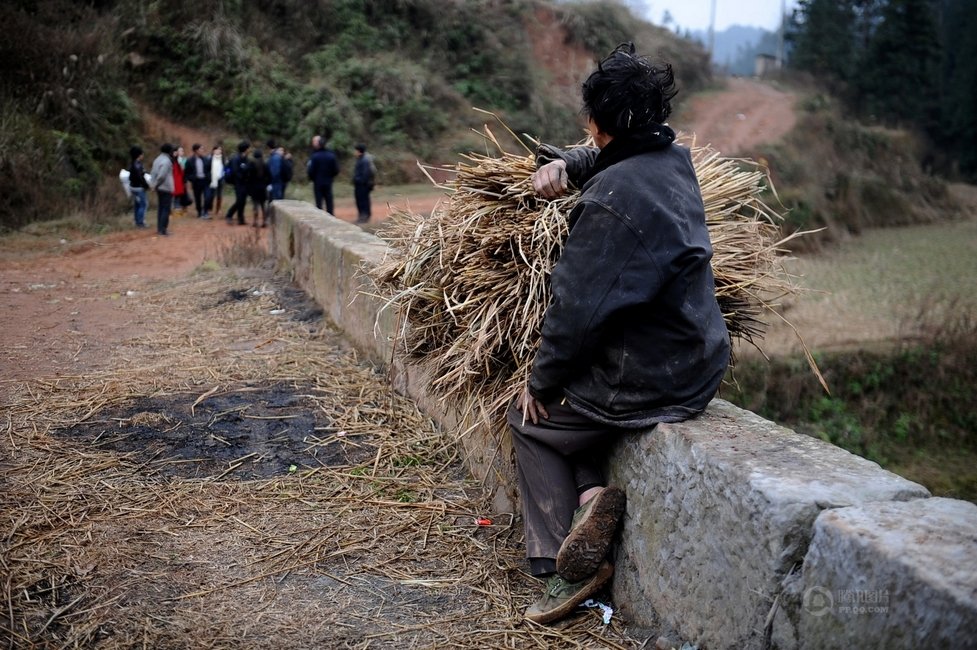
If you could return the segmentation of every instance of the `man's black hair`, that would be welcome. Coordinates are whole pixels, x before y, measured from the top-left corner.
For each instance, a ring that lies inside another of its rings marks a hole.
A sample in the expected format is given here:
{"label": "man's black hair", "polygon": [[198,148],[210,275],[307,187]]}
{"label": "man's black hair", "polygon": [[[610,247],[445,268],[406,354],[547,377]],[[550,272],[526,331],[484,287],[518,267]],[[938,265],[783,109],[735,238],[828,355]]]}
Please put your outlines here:
{"label": "man's black hair", "polygon": [[358,143],[354,145],[354,149],[360,152],[361,153],[365,153],[366,151],[366,145],[362,143]]}
{"label": "man's black hair", "polygon": [[247,140],[242,140],[237,147],[239,152],[243,154],[245,152],[251,147],[251,143]]}
{"label": "man's black hair", "polygon": [[144,153],[141,147],[135,145],[130,148],[130,156],[132,160],[134,160]]}
{"label": "man's black hair", "polygon": [[163,143],[160,148],[161,153],[166,154],[172,154],[175,150],[173,145],[169,143]]}
{"label": "man's black hair", "polygon": [[592,119],[602,131],[613,137],[618,137],[652,128],[665,122],[671,111],[670,101],[677,94],[671,65],[665,62],[660,66],[653,65],[644,57],[637,55],[633,43],[625,43],[620,45],[598,64],[597,68],[582,85],[583,113]]}

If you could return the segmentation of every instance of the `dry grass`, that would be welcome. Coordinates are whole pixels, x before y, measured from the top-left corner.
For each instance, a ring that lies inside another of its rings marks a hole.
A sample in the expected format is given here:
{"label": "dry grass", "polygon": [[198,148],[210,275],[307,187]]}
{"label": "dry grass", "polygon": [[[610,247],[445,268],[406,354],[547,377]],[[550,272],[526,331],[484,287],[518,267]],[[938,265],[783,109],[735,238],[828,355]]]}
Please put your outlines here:
{"label": "dry grass", "polygon": [[[429,216],[401,211],[381,233],[389,241],[394,252],[370,274],[378,291],[401,316],[403,350],[429,368],[432,388],[449,401],[463,405],[459,411],[479,414],[476,418],[502,424],[505,407],[526,383],[538,344],[543,314],[549,302],[549,274],[559,257],[568,232],[568,216],[579,195],[575,192],[552,202],[536,197],[530,178],[535,168],[533,152],[508,153],[486,126],[485,139],[493,154],[471,154],[452,169],[453,178],[441,186],[447,191],[443,203]],[[784,270],[782,252],[789,239],[780,239],[779,216],[759,198],[768,184],[766,170],[748,161],[725,158],[708,147],[691,147],[706,210],[707,222],[714,250],[713,266],[717,297],[732,337],[758,345],[765,326],[761,316],[768,312],[776,314],[780,299],[797,291],[791,276]]]}
{"label": "dry grass", "polygon": [[[335,332],[319,324],[291,318],[282,282],[263,270],[237,270],[195,275],[180,282],[140,287],[141,301],[130,308],[155,315],[156,332],[118,347],[107,371],[5,384],[0,427],[0,635],[8,648],[486,647],[636,647],[619,618],[605,627],[594,613],[583,614],[554,629],[524,623],[520,614],[536,594],[537,584],[523,572],[521,528],[508,513],[491,513],[481,486],[464,476],[453,443],[407,400],[390,392],[385,378],[361,363]],[[139,413],[138,404],[148,398],[181,395],[192,408],[202,409],[213,396],[260,387],[270,382],[293,386],[331,418],[331,430],[309,432],[309,444],[370,451],[368,462],[305,469],[266,480],[230,481],[223,471],[197,480],[168,478],[161,472],[174,459],[112,452],[69,435],[72,427],[100,419],[109,411],[132,406],[133,415],[112,424],[121,435],[129,425],[175,427],[173,414]],[[491,517],[492,526],[476,526],[475,516]]]}

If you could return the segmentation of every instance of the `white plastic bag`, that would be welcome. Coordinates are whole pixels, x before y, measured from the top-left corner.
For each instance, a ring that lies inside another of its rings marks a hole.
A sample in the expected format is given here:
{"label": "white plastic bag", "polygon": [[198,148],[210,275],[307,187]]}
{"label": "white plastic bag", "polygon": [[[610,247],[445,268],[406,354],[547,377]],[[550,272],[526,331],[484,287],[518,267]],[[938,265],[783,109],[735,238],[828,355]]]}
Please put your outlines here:
{"label": "white plastic bag", "polygon": [[131,199],[130,176],[130,172],[126,169],[122,169],[119,173],[119,178],[125,192],[127,199]]}

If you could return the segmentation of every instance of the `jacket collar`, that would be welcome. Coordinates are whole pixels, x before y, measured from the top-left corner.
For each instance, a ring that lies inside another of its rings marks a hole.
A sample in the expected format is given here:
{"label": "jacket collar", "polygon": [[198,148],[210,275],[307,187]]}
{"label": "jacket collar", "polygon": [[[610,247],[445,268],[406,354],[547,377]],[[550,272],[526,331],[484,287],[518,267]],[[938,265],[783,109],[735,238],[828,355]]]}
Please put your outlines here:
{"label": "jacket collar", "polygon": [[675,133],[668,125],[660,124],[653,124],[647,129],[615,137],[604,147],[600,151],[591,170],[581,181],[585,183],[598,174],[613,165],[633,156],[651,151],[661,150],[672,144],[675,139]]}

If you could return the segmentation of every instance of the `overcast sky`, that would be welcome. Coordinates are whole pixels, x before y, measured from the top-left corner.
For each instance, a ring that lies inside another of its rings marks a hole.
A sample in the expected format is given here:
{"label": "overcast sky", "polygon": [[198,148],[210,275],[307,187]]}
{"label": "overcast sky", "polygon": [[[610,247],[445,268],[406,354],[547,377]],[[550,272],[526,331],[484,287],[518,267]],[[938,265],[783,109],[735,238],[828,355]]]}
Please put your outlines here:
{"label": "overcast sky", "polygon": [[[716,31],[721,31],[733,25],[755,26],[774,31],[779,28],[782,2],[790,12],[795,3],[791,0],[715,0],[716,9],[715,24]],[[666,10],[670,13],[674,22],[669,28],[674,29],[677,24],[683,30],[708,30],[713,0],[638,0],[630,3],[635,8],[636,13],[643,10],[644,15],[655,24],[661,25],[663,15]]]}

